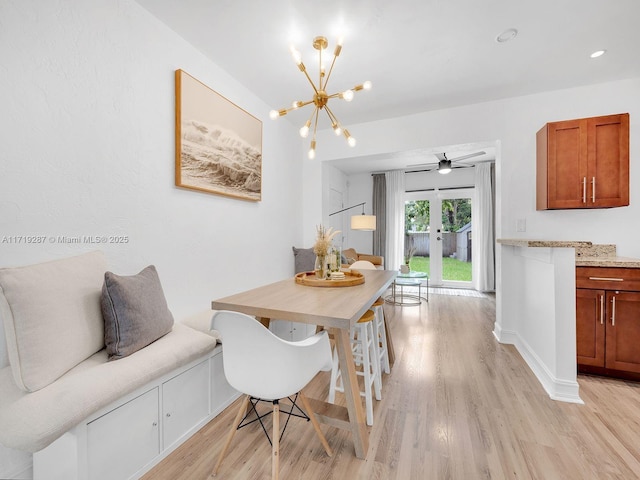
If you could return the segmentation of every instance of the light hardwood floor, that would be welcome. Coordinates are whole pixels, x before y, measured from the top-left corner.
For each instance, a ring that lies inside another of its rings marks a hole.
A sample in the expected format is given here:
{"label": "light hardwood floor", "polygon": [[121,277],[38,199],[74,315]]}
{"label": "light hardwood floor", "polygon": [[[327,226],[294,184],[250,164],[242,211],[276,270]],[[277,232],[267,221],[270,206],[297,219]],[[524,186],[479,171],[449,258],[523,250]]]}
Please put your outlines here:
{"label": "light hardwood floor", "polygon": [[[383,399],[374,405],[375,423],[370,429],[370,446],[366,461],[354,457],[353,445],[345,431],[322,425],[334,453],[332,458],[327,457],[310,424],[293,418],[281,443],[280,473],[282,479],[327,480],[335,479],[462,480],[489,479],[640,479],[640,384],[596,377],[579,376],[580,390],[585,406],[551,401],[513,346],[498,344],[492,334],[495,311],[495,299],[431,294],[430,302],[419,307],[384,307],[395,339],[396,362],[391,373],[383,379]],[[145,476],[146,480],[208,479],[238,406],[237,401]],[[257,425],[238,431],[216,479],[270,479],[270,445]],[[322,372],[305,391],[309,397],[326,398],[328,391],[328,374]]]}

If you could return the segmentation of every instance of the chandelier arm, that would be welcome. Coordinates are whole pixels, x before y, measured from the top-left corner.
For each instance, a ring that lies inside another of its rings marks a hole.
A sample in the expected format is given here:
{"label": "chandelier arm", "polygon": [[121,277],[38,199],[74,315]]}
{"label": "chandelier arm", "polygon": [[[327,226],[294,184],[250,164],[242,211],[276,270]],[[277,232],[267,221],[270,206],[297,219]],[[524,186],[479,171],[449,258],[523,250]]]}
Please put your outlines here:
{"label": "chandelier arm", "polygon": [[326,104],[324,108],[325,109],[327,114],[332,122],[338,125],[340,124],[340,123],[335,115]]}
{"label": "chandelier arm", "polygon": [[316,106],[315,105],[314,109],[311,114],[308,120],[309,124],[311,122],[316,112],[316,110],[319,108]]}
{"label": "chandelier arm", "polygon": [[330,68],[325,80],[324,85],[322,89],[326,90],[326,87],[328,83],[330,77],[334,67],[337,57],[338,56],[334,55]]}
{"label": "chandelier arm", "polygon": [[318,123],[319,113],[319,107],[316,106],[315,109],[315,119],[314,123],[313,140],[315,140],[316,136],[317,127]]}
{"label": "chandelier arm", "polygon": [[295,107],[291,107],[284,109],[278,110],[279,116],[283,116],[294,110],[296,110],[309,104],[314,103],[313,100],[309,100],[311,101],[304,102],[300,102],[300,104]]}
{"label": "chandelier arm", "polygon": [[317,95],[318,91],[318,89],[310,77],[306,69],[306,67],[303,71],[301,68],[301,70],[304,74],[308,80],[314,90],[314,91]]}
{"label": "chandelier arm", "polygon": [[303,107],[310,104],[314,103],[313,100],[308,100],[310,101],[302,102],[297,102],[297,103],[296,107],[292,107],[289,109],[288,109],[289,111],[302,108]]}
{"label": "chandelier arm", "polygon": [[322,67],[322,53],[323,49],[321,48],[319,49],[318,64],[318,74],[319,78],[318,89],[320,90],[324,90],[323,88],[323,84],[322,79],[324,75],[324,73]]}

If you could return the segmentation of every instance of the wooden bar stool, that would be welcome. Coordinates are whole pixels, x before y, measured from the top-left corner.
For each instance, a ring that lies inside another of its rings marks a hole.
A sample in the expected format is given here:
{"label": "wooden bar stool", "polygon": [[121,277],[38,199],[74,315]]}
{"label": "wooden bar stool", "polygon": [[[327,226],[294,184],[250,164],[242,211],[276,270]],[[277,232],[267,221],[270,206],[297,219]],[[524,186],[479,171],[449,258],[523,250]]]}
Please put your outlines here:
{"label": "wooden bar stool", "polygon": [[381,296],[372,306],[375,316],[373,327],[374,332],[375,344],[380,375],[383,370],[385,374],[390,374],[390,364],[388,352],[388,347],[383,308],[385,301]]}
{"label": "wooden bar stool", "polygon": [[[381,379],[379,358],[376,347],[376,337],[374,333],[375,313],[371,310],[367,310],[351,330],[351,340],[355,365],[362,365],[362,371],[356,371],[357,375],[362,376],[364,381],[364,391],[360,391],[360,395],[365,398],[366,416],[367,425],[373,425],[373,407],[372,384],[376,400],[381,400]],[[336,391],[344,392],[337,352],[334,347],[328,402],[334,404]]]}

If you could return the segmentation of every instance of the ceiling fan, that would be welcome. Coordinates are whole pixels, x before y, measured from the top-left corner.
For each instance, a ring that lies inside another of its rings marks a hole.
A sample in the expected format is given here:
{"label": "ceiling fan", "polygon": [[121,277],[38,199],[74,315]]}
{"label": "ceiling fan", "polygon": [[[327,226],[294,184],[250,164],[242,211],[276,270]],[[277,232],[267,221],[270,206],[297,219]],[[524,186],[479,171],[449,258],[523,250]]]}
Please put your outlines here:
{"label": "ceiling fan", "polygon": [[427,166],[434,165],[433,168],[426,169],[422,171],[429,171],[437,169],[440,174],[447,174],[454,168],[467,168],[474,165],[467,165],[453,166],[452,163],[461,161],[467,159],[486,154],[486,151],[479,151],[451,159],[448,158],[445,152],[433,154],[438,159],[438,163],[429,163],[410,165],[407,167],[409,168]]}

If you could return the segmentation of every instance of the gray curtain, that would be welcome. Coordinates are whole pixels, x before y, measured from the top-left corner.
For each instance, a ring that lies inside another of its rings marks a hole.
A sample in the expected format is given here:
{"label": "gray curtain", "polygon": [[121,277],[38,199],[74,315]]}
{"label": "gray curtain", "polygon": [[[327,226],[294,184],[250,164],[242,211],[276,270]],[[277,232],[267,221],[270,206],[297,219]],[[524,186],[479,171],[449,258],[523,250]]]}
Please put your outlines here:
{"label": "gray curtain", "polygon": [[386,182],[385,173],[371,175],[373,178],[372,212],[376,217],[376,229],[373,233],[373,254],[375,255],[384,256],[386,248]]}

